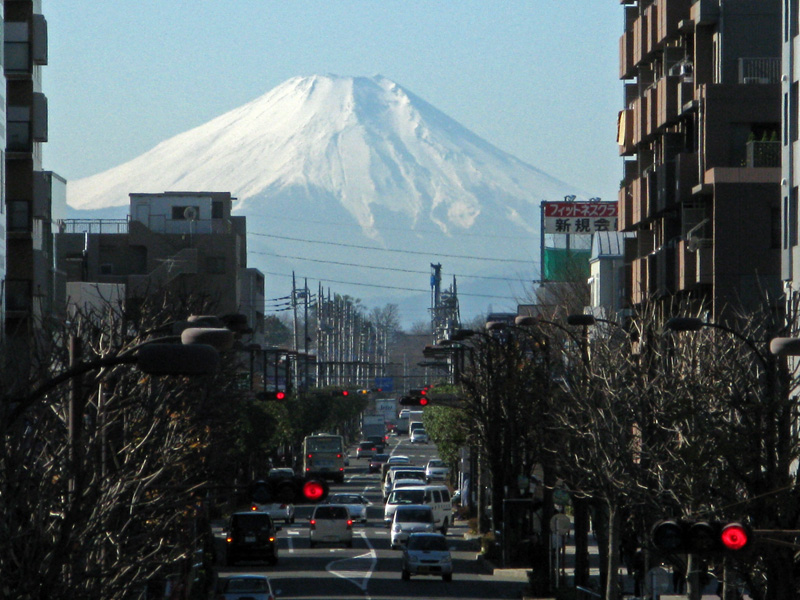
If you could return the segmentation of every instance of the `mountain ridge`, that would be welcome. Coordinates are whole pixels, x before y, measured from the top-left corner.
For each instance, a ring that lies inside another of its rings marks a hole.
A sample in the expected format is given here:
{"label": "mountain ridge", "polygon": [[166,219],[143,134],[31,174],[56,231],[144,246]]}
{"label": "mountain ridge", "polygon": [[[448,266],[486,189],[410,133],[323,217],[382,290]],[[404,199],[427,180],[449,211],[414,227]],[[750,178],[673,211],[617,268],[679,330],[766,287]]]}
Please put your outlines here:
{"label": "mountain ridge", "polygon": [[[415,247],[431,253],[424,266],[441,261],[449,272],[497,273],[501,270],[473,260],[443,258],[448,255],[515,257],[530,260],[523,280],[534,280],[538,275],[540,200],[559,200],[570,193],[585,198],[586,194],[499,149],[402,86],[382,76],[352,77],[314,75],[289,79],[258,98],[165,141],[126,163],[67,185],[67,202],[77,212],[107,214],[128,205],[128,193],[175,191],[227,191],[237,198],[233,211],[248,218],[249,232],[281,231],[299,239],[333,241],[334,247],[319,249],[309,243],[281,241],[248,234],[248,247],[253,251],[248,263],[268,274],[279,264],[285,269],[290,263],[267,258],[281,253],[314,258],[335,258],[340,262],[363,262],[369,251],[336,247],[334,243],[354,240],[381,247]],[[404,275],[375,276],[363,269],[355,275],[344,267],[330,266],[321,270],[330,279],[349,280],[355,278],[402,287],[420,287]],[[417,271],[423,263],[415,256],[386,259],[389,264],[414,263]],[[328,225],[324,223],[356,223],[359,230]],[[497,285],[485,284],[481,290],[496,294]],[[529,235],[530,244],[511,240]],[[472,287],[462,280],[459,289]]]}

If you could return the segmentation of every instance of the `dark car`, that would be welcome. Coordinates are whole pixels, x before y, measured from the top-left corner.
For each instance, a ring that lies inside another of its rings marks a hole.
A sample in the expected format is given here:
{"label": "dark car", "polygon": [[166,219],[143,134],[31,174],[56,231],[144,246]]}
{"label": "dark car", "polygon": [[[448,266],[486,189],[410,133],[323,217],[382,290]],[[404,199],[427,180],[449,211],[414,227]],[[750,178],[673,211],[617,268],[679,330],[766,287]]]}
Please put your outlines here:
{"label": "dark car", "polygon": [[389,454],[381,453],[375,453],[370,460],[368,469],[370,473],[375,473],[381,471],[381,466],[389,459]]}
{"label": "dark car", "polygon": [[226,565],[231,566],[242,560],[256,560],[265,561],[271,565],[278,563],[278,546],[276,538],[276,534],[280,527],[275,526],[271,516],[265,512],[240,512],[232,514],[228,523],[226,533]]}

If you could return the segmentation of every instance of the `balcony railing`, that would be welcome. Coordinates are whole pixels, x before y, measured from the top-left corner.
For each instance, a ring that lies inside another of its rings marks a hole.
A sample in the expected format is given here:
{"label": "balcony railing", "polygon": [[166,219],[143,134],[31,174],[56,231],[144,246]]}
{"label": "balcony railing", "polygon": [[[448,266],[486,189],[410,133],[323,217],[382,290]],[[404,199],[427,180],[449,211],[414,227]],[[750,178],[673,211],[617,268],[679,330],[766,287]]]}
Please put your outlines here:
{"label": "balcony railing", "polygon": [[747,156],[746,163],[747,167],[751,168],[762,167],[781,167],[781,143],[778,141],[749,141],[746,145]]}
{"label": "balcony railing", "polygon": [[739,58],[738,63],[738,83],[743,84],[762,84],[779,83],[781,76],[781,61],[780,57],[767,57],[763,58]]}

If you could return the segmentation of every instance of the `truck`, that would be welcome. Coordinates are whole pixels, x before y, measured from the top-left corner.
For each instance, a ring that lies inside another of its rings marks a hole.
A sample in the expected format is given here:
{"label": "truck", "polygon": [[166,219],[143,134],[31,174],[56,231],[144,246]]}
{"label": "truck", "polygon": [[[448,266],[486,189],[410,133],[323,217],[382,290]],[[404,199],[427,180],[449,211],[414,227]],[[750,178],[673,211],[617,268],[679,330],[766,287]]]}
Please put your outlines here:
{"label": "truck", "polygon": [[409,409],[404,409],[400,411],[400,412],[395,422],[395,432],[399,435],[405,435],[409,433]]}
{"label": "truck", "polygon": [[393,428],[396,423],[396,414],[397,402],[395,398],[376,398],[374,401],[374,414],[383,415],[384,421],[387,425],[387,429]]}
{"label": "truck", "polygon": [[384,415],[381,414],[377,415],[362,415],[362,439],[367,440],[376,437],[384,438],[386,430]]}
{"label": "truck", "polygon": [[422,421],[423,411],[409,411],[409,424],[408,433],[410,434],[417,428],[423,428]]}

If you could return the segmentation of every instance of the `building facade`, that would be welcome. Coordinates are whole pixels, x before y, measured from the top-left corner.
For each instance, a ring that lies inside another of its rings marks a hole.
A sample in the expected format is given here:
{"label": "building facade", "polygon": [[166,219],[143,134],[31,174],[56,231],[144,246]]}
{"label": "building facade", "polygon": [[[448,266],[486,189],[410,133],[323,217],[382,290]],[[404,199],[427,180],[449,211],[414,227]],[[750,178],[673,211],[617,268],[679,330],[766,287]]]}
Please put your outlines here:
{"label": "building facade", "polygon": [[680,300],[687,308],[706,311],[710,318],[720,319],[727,309],[745,308],[761,301],[763,291],[780,291],[781,199],[780,141],[781,137],[781,0],[623,0],[626,28],[620,39],[620,78],[624,81],[625,107],[618,116],[618,145],[625,164],[619,194],[619,230],[635,233],[625,244],[625,294],[632,307],[653,300]]}
{"label": "building facade", "polygon": [[[165,192],[160,194],[130,193],[130,211],[128,220],[99,220],[65,221],[63,232],[56,235],[57,267],[75,291],[75,282],[124,285],[124,298],[128,301],[166,290],[186,296],[202,294],[217,314],[245,314],[249,327],[254,330],[254,342],[259,343],[259,335],[263,336],[264,306],[264,278],[260,271],[247,267],[246,217],[231,216],[232,198],[228,192]],[[68,298],[66,304],[74,302],[74,298]]]}
{"label": "building facade", "polygon": [[66,181],[56,174],[42,170],[42,144],[47,141],[48,131],[47,97],[42,93],[41,70],[48,61],[47,23],[41,12],[41,2],[37,0],[4,0],[3,5],[4,26],[3,69],[5,77],[5,101],[0,103],[5,111],[5,152],[1,162],[4,198],[5,252],[5,272],[3,292],[4,331],[23,341],[38,329],[44,327],[56,301],[53,237],[58,221],[66,211]]}

